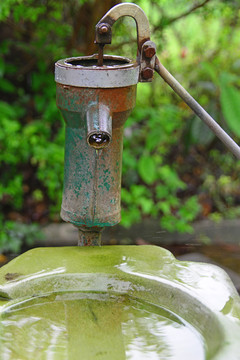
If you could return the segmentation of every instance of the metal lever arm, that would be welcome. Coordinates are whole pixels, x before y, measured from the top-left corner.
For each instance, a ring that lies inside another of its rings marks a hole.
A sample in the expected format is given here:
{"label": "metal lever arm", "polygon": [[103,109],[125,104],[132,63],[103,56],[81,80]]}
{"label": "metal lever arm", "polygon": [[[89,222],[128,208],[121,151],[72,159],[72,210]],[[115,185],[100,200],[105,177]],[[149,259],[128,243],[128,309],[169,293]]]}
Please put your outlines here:
{"label": "metal lever arm", "polygon": [[135,20],[137,29],[137,44],[138,48],[137,55],[137,62],[140,66],[139,81],[142,82],[148,82],[152,81],[154,72],[155,58],[156,48],[154,43],[150,42],[150,31],[148,19],[145,13],[138,5],[130,3],[123,3],[115,6],[108,11],[96,25],[95,38],[95,43],[99,45],[98,60],[98,66],[103,66],[103,48],[105,44],[110,44],[112,39],[112,25],[121,17],[126,16],[130,16]]}
{"label": "metal lever arm", "polygon": [[156,55],[156,47],[154,43],[150,41],[150,34],[149,23],[146,15],[142,9],[135,4],[129,3],[123,3],[115,6],[108,11],[98,23],[96,26],[95,43],[99,44],[99,50],[98,65],[102,67],[103,55],[103,45],[111,43],[112,36],[111,29],[116,20],[123,16],[129,16],[135,19],[137,30],[137,39],[138,49],[137,60],[140,66],[139,82],[152,81],[154,69],[197,115],[202,120],[206,123],[206,124],[225,145],[239,160],[240,158],[240,148],[234,141],[217,123],[198,103],[180,84],[167,70],[160,62]]}
{"label": "metal lever arm", "polygon": [[123,3],[115,6],[108,11],[96,25],[96,32],[95,43],[103,45],[111,43],[111,28],[114,23],[121,17],[126,16],[130,16],[135,20],[137,29],[137,41],[139,54],[141,51],[141,49],[144,42],[150,39],[150,32],[148,19],[146,15],[142,9],[138,5],[131,3]]}
{"label": "metal lever arm", "polygon": [[182,99],[196,114],[199,118],[205,122],[205,123],[215,134],[225,145],[239,160],[240,158],[240,148],[234,141],[218,124],[198,103],[181,85],[167,70],[161,63],[158,58],[156,58],[155,67],[156,72],[160,75],[163,79]]}

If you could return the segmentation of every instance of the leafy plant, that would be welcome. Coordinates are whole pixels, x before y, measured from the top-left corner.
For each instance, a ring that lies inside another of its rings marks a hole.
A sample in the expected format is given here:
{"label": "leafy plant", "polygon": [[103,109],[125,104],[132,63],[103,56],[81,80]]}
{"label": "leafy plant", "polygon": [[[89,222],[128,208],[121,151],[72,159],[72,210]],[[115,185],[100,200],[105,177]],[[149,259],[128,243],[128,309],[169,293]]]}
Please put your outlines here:
{"label": "leafy plant", "polygon": [[240,90],[235,86],[230,83],[232,80],[236,80],[236,76],[229,74],[224,73],[220,78],[220,87],[221,93],[220,100],[223,114],[228,126],[231,130],[236,136],[240,137]]}
{"label": "leafy plant", "polygon": [[24,245],[28,247],[32,246],[36,240],[40,240],[44,238],[44,236],[38,224],[25,224],[12,221],[0,221],[1,228],[0,235],[0,248],[2,252],[10,252],[16,254],[20,253]]}
{"label": "leafy plant", "polygon": [[[197,216],[201,209],[196,196],[180,201],[178,193],[186,189],[187,185],[180,179],[175,167],[177,166],[168,164],[168,157],[171,150],[172,146],[177,144],[178,138],[181,134],[181,130],[180,113],[176,107],[168,103],[160,108],[146,108],[139,105],[135,110],[132,116],[127,122],[126,132],[127,136],[124,141],[123,170],[123,183],[125,187],[122,190],[122,202],[123,206],[122,217],[122,225],[129,226],[134,222],[139,222],[144,216],[150,216],[159,219],[162,227],[170,231],[191,232],[192,228],[189,223],[193,221]],[[141,120],[137,123],[133,121],[139,118]]]}

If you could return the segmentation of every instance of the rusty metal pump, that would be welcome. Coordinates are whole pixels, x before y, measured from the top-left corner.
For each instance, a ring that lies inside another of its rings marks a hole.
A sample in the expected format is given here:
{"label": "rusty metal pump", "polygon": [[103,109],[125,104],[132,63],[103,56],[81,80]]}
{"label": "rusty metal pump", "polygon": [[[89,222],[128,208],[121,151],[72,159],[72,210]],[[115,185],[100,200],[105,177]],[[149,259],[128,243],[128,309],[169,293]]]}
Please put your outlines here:
{"label": "rusty metal pump", "polygon": [[[102,231],[104,227],[116,225],[120,220],[121,166],[122,162],[123,132],[124,124],[135,104],[137,82],[151,82],[155,70],[225,144],[240,160],[240,148],[224,131],[215,121],[191,96],[164,67],[156,56],[156,46],[150,39],[150,35],[148,19],[142,9],[135,4],[123,3],[116,6],[109,10],[96,26],[95,42],[99,47],[98,54],[87,57],[78,57],[59,60],[55,65],[55,78],[57,85],[57,105],[60,109],[66,123],[64,184],[61,215],[62,219],[75,225],[79,230],[79,245],[100,245]],[[111,44],[112,32],[112,24],[122,16],[130,16],[134,18],[137,28],[137,40],[138,48],[136,61],[132,61],[127,58],[116,56],[103,55],[104,44]]]}
{"label": "rusty metal pump", "polygon": [[57,95],[57,104],[61,111],[66,122],[65,168],[64,175],[64,184],[61,217],[66,221],[70,222],[79,227],[80,245],[99,244],[101,231],[106,226],[112,226],[120,222],[121,166],[122,162],[123,128],[125,122],[135,104],[136,92],[136,85],[138,81],[138,66],[129,60],[122,57],[104,56],[104,66],[97,67],[97,56],[61,60],[56,65]]}

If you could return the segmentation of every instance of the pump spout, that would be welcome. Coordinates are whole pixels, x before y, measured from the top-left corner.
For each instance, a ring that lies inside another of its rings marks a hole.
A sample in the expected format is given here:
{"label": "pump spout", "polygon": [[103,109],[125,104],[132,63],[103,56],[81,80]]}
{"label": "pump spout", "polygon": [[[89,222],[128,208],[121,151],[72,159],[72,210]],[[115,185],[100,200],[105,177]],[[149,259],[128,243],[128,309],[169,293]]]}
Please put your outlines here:
{"label": "pump spout", "polygon": [[97,102],[93,102],[89,107],[87,111],[86,117],[87,123],[87,141],[90,146],[98,150],[106,147],[110,144],[112,137],[112,119],[109,107],[101,103]]}

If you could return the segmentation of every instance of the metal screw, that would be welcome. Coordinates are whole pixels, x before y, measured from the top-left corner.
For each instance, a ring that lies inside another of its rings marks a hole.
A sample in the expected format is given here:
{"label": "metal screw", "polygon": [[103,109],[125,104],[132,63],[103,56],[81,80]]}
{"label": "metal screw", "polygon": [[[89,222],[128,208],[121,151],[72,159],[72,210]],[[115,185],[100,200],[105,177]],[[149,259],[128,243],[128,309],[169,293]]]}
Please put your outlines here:
{"label": "metal screw", "polygon": [[106,24],[102,24],[99,28],[98,32],[100,33],[98,34],[106,34],[109,30],[108,26]]}
{"label": "metal screw", "polygon": [[152,78],[153,76],[153,69],[152,69],[148,67],[147,67],[143,69],[141,73],[143,79],[147,80]]}
{"label": "metal screw", "polygon": [[156,51],[154,47],[150,46],[145,46],[143,49],[145,57],[148,58],[152,58],[156,53]]}

